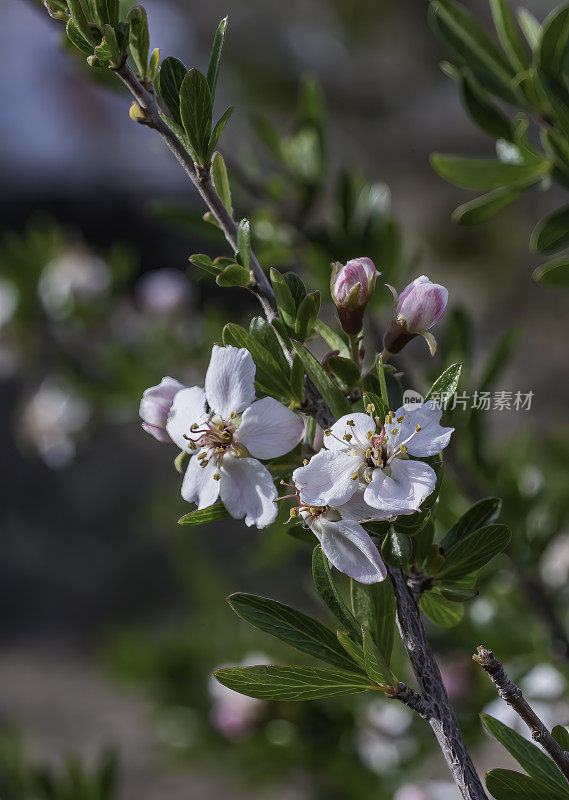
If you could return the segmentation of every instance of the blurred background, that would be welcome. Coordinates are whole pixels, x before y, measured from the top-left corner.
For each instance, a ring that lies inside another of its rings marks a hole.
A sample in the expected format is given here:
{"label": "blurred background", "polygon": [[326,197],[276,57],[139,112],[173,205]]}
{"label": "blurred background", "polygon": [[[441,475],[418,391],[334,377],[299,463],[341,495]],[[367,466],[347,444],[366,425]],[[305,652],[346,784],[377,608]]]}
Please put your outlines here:
{"label": "blurred background", "polygon": [[[63,43],[62,28],[33,0],[3,0],[0,32],[2,116],[0,127],[0,392],[2,440],[0,599],[0,796],[5,800],[53,796],[53,785],[71,786],[69,798],[225,798],[453,800],[456,796],[424,725],[394,703],[366,700],[274,706],[237,697],[212,685],[209,675],[218,664],[287,660],[292,654],[233,617],[223,598],[235,590],[263,593],[319,614],[311,591],[310,552],[278,525],[262,533],[224,521],[202,529],[179,528],[175,522],[186,511],[173,463],[175,452],[141,432],[137,415],[140,394],[167,374],[196,384],[226,321],[245,323],[259,311],[245,293],[206,282],[188,262],[189,254],[228,255],[219,231],[206,223],[194,189],[156,136],[128,119],[129,98],[106,77],[97,76]],[[485,493],[503,495],[516,542],[513,562],[506,554],[492,562],[481,597],[471,603],[456,627],[431,629],[448,685],[481,769],[510,764],[504,751],[484,736],[476,714],[495,697],[468,657],[477,644],[495,645],[541,710],[558,724],[569,721],[565,694],[568,663],[562,632],[535,611],[544,590],[563,625],[569,557],[563,465],[566,461],[569,385],[566,378],[566,299],[559,291],[532,283],[528,237],[537,217],[560,204],[560,190],[527,193],[505,213],[480,228],[459,228],[449,220],[453,208],[471,196],[438,179],[427,161],[433,151],[492,156],[493,141],[474,128],[461,107],[456,88],[437,66],[446,53],[427,25],[426,3],[412,0],[209,0],[148,0],[151,46],[204,70],[219,18],[230,15],[217,103],[218,114],[230,103],[237,107],[222,141],[238,216],[250,216],[262,264],[301,271],[307,283],[325,290],[331,261],[367,254],[398,288],[422,272],[449,287],[452,308],[439,328],[443,346],[431,364],[423,341],[413,341],[403,365],[422,391],[456,353],[472,357],[471,390],[494,355],[496,389],[534,393],[531,410],[484,415],[488,452],[478,453],[478,473],[449,479],[448,507],[458,513]],[[369,335],[378,341],[390,319],[390,295],[382,288],[372,302]],[[467,7],[488,22],[487,0],[469,0]],[[534,0],[526,5],[541,20],[553,4]],[[500,351],[492,348],[514,323],[518,326]]]}

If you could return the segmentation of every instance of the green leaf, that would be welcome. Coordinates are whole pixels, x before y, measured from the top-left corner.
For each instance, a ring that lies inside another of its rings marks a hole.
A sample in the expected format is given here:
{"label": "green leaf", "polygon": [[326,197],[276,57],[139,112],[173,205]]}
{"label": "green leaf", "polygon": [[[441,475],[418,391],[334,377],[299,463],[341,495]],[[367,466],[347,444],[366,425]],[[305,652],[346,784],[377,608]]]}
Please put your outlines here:
{"label": "green leaf", "polygon": [[551,732],[553,737],[563,750],[569,751],[569,733],[565,727],[560,725],[556,725],[558,726],[554,726]]}
{"label": "green leaf", "polygon": [[553,761],[534,744],[498,720],[487,714],[480,714],[481,720],[488,731],[516,760],[520,765],[531,777],[542,781],[552,789],[564,795],[569,797],[569,785]]}
{"label": "green leaf", "polygon": [[352,641],[347,634],[339,630],[337,632],[338,641],[344,649],[360,668],[363,672],[367,674],[366,669],[366,664],[361,644]]}
{"label": "green leaf", "polygon": [[221,21],[218,27],[214,38],[207,75],[207,79],[213,103],[215,96],[219,72],[222,53],[227,26],[228,18],[224,17]]}
{"label": "green leaf", "polygon": [[426,395],[425,402],[433,398],[442,410],[446,410],[458,386],[462,369],[462,364],[456,363],[447,368],[436,380],[431,387]]}
{"label": "green leaf", "polygon": [[211,134],[212,118],[212,102],[210,90],[205,76],[198,69],[191,69],[182,82],[180,92],[180,112],[184,128],[195,153],[199,163],[205,166],[207,161],[208,147]]}
{"label": "green leaf", "polygon": [[513,141],[514,134],[512,124],[502,112],[490,100],[487,94],[480,89],[467,72],[461,75],[460,81],[462,102],[473,122],[496,139],[504,139],[508,141]]}
{"label": "green leaf", "polygon": [[436,32],[443,40],[470,69],[483,86],[505,100],[516,105],[519,101],[519,95],[513,82],[515,71],[510,64],[496,43],[479,24],[475,18],[460,4],[449,0],[437,0],[431,3],[434,11]]}
{"label": "green leaf", "polygon": [[[81,0],[68,0],[67,2],[71,18],[74,24],[74,28],[83,39],[94,47],[96,43],[89,25]],[[72,39],[69,33],[69,24],[67,27],[67,33],[69,37],[77,47],[76,42]]]}
{"label": "green leaf", "polygon": [[502,503],[501,498],[489,497],[480,500],[471,506],[457,521],[449,530],[440,543],[446,554],[450,551],[459,540],[485,525],[495,522],[501,513]]}
{"label": "green leaf", "polygon": [[287,283],[281,273],[271,267],[270,274],[270,279],[276,298],[277,309],[283,322],[290,331],[294,331],[294,325],[296,317],[296,305]]}
{"label": "green leaf", "polygon": [[464,609],[462,604],[444,598],[436,586],[434,589],[425,592],[420,596],[419,605],[424,614],[435,624],[444,628],[451,628],[459,624],[463,617],[464,613]]}
{"label": "green leaf", "polygon": [[237,236],[237,240],[239,259],[243,266],[249,268],[251,255],[250,232],[250,222],[246,219],[242,219],[238,225]]}
{"label": "green leaf", "polygon": [[67,23],[66,28],[66,32],[67,36],[73,45],[82,53],[87,56],[92,56],[94,52],[95,42],[91,44],[87,42],[79,30],[73,18],[70,18]]}
{"label": "green leaf", "polygon": [[300,277],[293,272],[288,272],[283,275],[283,277],[290,291],[294,301],[297,312],[307,293],[306,287]]}
{"label": "green leaf", "polygon": [[569,286],[569,258],[561,258],[546,262],[535,269],[533,273],[533,279],[537,282],[547,285],[556,286]]}
{"label": "green leaf", "polygon": [[211,160],[212,157],[221,135],[235,108],[234,106],[229,106],[213,128],[208,147],[208,160]]}
{"label": "green leaf", "polygon": [[477,530],[460,539],[447,555],[443,567],[438,574],[438,577],[447,579],[460,577],[471,573],[479,569],[491,560],[496,555],[504,550],[511,538],[509,529],[505,525],[497,524],[491,524]]}
{"label": "green leaf", "polygon": [[227,171],[223,157],[220,153],[216,153],[213,157],[211,172],[215,188],[229,214],[233,216],[233,211],[231,193]]}
{"label": "green leaf", "polygon": [[392,529],[387,535],[384,540],[381,549],[381,556],[385,563],[393,567],[400,567],[406,565],[412,553],[412,543],[410,537],[405,533]]}
{"label": "green leaf", "polygon": [[182,84],[188,72],[184,64],[176,58],[172,57],[168,57],[163,60],[156,78],[155,85],[157,93],[163,101],[173,119],[180,125],[182,125],[182,119],[180,111],[180,92]]}
{"label": "green leaf", "polygon": [[237,615],[259,629],[270,634],[301,651],[328,663],[340,669],[354,670],[354,664],[340,644],[335,633],[316,620],[297,610],[279,602],[263,597],[247,594],[238,593],[230,595],[227,599],[230,606]]}
{"label": "green leaf", "polygon": [[291,373],[291,384],[294,398],[300,403],[303,399],[304,395],[304,374],[305,376],[304,366],[302,360],[296,353],[293,358],[293,363]]}
{"label": "green leaf", "polygon": [[350,412],[350,405],[346,398],[339,388],[335,385],[316,358],[312,355],[304,345],[299,342],[293,340],[292,345],[302,361],[306,373],[328,406],[335,420],[336,420]]}
{"label": "green leaf", "polygon": [[295,335],[302,343],[311,335],[314,322],[317,318],[320,307],[320,292],[316,291],[306,295],[300,304],[297,313],[295,323]]}
{"label": "green leaf", "polygon": [[220,272],[220,268],[216,266],[209,256],[202,254],[196,254],[189,257],[189,262],[198,267],[206,272],[211,275],[216,276]]}
{"label": "green leaf", "polygon": [[530,240],[530,246],[533,252],[537,252],[545,254],[551,254],[566,247],[569,243],[569,204],[548,215],[538,222],[532,233]]}
{"label": "green leaf", "polygon": [[132,57],[141,76],[146,78],[148,69],[149,45],[149,36],[147,14],[143,6],[135,6],[128,11],[127,19],[130,25],[129,44]]}
{"label": "green leaf", "polygon": [[443,585],[438,586],[441,596],[447,600],[459,603],[465,602],[473,599],[479,595],[479,589],[475,586],[462,588],[451,585]]}
{"label": "green leaf", "polygon": [[396,684],[397,680],[389,668],[387,664],[375,647],[371,635],[364,629],[362,629],[363,641],[363,650],[366,672],[372,681],[383,686],[390,686]]}
{"label": "green leaf", "polygon": [[551,117],[562,134],[565,138],[569,138],[569,92],[563,83],[559,80],[558,76],[542,69],[537,69],[537,75],[538,85],[541,89],[545,97],[545,101],[549,105]]}
{"label": "green leaf", "polygon": [[223,330],[223,340],[224,344],[248,349],[252,356],[256,366],[255,382],[265,394],[274,394],[282,399],[289,401],[291,397],[291,388],[289,383],[283,375],[277,362],[270,352],[243,328],[233,323],[228,323]]}
{"label": "green leaf", "polygon": [[392,585],[387,579],[378,583],[366,585],[350,580],[352,608],[355,616],[362,627],[369,631],[386,664],[390,664],[394,638],[396,619],[396,603]]}
{"label": "green leaf", "polygon": [[251,275],[249,269],[237,263],[233,263],[226,266],[216,277],[216,282],[219,286],[226,287],[234,287],[239,286],[244,287],[249,285],[251,281]]}
{"label": "green leaf", "polygon": [[119,22],[119,0],[95,0],[95,6],[97,14],[102,25],[108,24],[112,27],[116,27]]}
{"label": "green leaf", "polygon": [[221,669],[214,672],[214,677],[223,685],[237,692],[260,699],[278,701],[304,701],[348,695],[363,692],[374,688],[366,676],[340,671],[313,667],[295,666],[251,666],[253,667],[229,668]]}
{"label": "green leaf", "polygon": [[219,501],[209,507],[204,509],[193,511],[181,517],[178,521],[178,525],[191,526],[203,525],[210,522],[228,518],[230,515],[221,501]]}
{"label": "green leaf", "polygon": [[452,219],[459,224],[464,225],[472,225],[481,223],[493,217],[515,201],[530,184],[513,188],[507,187],[494,190],[460,206],[453,212]]}
{"label": "green leaf", "polygon": [[361,626],[349,610],[334,583],[328,560],[322,550],[321,546],[316,546],[313,551],[312,562],[312,572],[315,588],[320,597],[338,621],[349,633],[356,643],[361,640]]}
{"label": "green leaf", "polygon": [[524,8],[517,8],[517,18],[521,29],[532,52],[537,51],[541,38],[541,26],[533,14]]}
{"label": "green leaf", "polygon": [[497,800],[519,800],[523,798],[529,800],[562,800],[564,795],[550,789],[548,785],[536,779],[511,770],[501,769],[494,769],[486,774],[486,785],[488,789]]}
{"label": "green leaf", "polygon": [[566,61],[569,45],[569,5],[565,4],[563,6],[552,11],[543,23],[541,30],[541,37],[538,55],[538,64],[541,69],[547,70],[555,74],[561,73],[566,65]]}
{"label": "green leaf", "polygon": [[350,352],[348,346],[340,334],[336,332],[326,324],[320,320],[316,320],[314,324],[314,329],[324,340],[332,350],[337,350],[340,356],[346,358],[350,359]]}
{"label": "green leaf", "polygon": [[337,380],[342,391],[348,394],[359,380],[361,376],[361,369],[352,359],[344,358],[337,356],[330,356],[326,361],[327,367]]}
{"label": "green leaf", "polygon": [[509,6],[506,0],[490,0],[490,4],[494,22],[501,44],[508,57],[513,68],[518,72],[522,72],[526,70],[530,67],[531,62],[525,47],[517,29],[513,15]]}
{"label": "green leaf", "polygon": [[157,76],[160,64],[160,48],[156,48],[150,53],[148,72],[148,78],[151,82],[155,81]]}
{"label": "green leaf", "polygon": [[107,24],[105,24],[103,28],[103,39],[100,45],[96,47],[94,52],[98,60],[102,62],[114,62],[118,64],[121,59],[121,55],[114,29]]}
{"label": "green leaf", "polygon": [[431,164],[438,174],[450,182],[462,188],[484,191],[488,191],[503,187],[527,186],[538,181],[550,169],[550,164],[545,159],[539,163],[521,164],[504,163],[496,160],[477,158],[467,158],[456,156],[437,154],[433,154],[430,159]]}
{"label": "green leaf", "polygon": [[289,380],[291,373],[291,368],[283,351],[281,343],[273,326],[263,317],[257,316],[252,319],[249,329],[249,333],[261,344],[268,350],[278,363],[285,378]]}

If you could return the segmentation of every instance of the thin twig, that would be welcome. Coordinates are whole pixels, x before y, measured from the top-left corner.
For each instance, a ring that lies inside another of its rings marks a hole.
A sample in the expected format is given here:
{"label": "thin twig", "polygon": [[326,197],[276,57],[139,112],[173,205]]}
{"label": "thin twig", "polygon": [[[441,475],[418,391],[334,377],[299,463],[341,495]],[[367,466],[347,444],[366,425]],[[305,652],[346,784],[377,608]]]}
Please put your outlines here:
{"label": "thin twig", "polygon": [[565,778],[569,781],[569,753],[563,750],[548,729],[535,713],[523,696],[521,689],[509,678],[503,666],[489,649],[479,646],[473,658],[486,671],[497,688],[499,696],[507,702],[516,712],[528,727],[534,740],[539,743],[553,760]]}
{"label": "thin twig", "polygon": [[430,720],[433,714],[433,709],[429,701],[402,682],[398,682],[395,686],[391,687],[390,691],[386,692],[386,696],[397,700],[405,705],[412,710],[419,714],[424,720]]}
{"label": "thin twig", "polygon": [[426,637],[417,603],[401,569],[388,567],[389,576],[393,585],[397,606],[397,622],[401,637],[408,654],[423,697],[428,699],[432,709],[429,721],[458,788],[464,800],[488,800],[467,748],[465,741],[449,701],[439,668]]}

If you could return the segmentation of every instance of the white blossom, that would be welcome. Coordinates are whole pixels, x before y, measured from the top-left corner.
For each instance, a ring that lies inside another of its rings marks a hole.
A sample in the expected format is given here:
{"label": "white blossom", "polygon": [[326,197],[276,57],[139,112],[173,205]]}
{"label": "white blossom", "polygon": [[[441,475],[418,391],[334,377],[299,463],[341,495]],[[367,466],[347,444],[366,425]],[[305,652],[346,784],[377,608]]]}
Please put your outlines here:
{"label": "white blossom", "polygon": [[262,528],[274,521],[277,511],[276,502],[277,494],[273,480],[268,470],[259,460],[282,456],[295,447],[303,437],[304,423],[301,418],[271,397],[255,400],[255,365],[248,350],[214,345],[205,380],[205,390],[197,386],[180,390],[175,396],[166,426],[168,434],[179,447],[191,456],[182,485],[182,496],[189,502],[196,502],[199,510],[212,505],[219,497],[234,518],[244,518],[247,525]]}

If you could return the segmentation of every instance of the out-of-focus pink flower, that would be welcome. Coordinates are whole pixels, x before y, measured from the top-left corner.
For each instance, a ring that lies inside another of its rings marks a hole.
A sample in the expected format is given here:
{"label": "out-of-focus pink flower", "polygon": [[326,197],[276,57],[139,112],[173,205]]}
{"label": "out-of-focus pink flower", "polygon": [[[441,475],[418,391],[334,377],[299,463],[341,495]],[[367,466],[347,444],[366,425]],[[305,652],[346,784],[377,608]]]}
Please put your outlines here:
{"label": "out-of-focus pink flower", "polygon": [[349,261],[344,265],[337,263],[332,264],[332,270],[330,286],[332,298],[337,308],[341,324],[345,332],[351,335],[356,335],[361,331],[365,309],[374,291],[377,277],[380,273],[376,269],[372,260],[366,257],[360,257]]}
{"label": "out-of-focus pink flower", "polygon": [[[241,694],[226,687],[220,683],[212,676],[208,685],[208,689],[212,702],[210,718],[215,729],[225,738],[235,740],[250,734],[261,721],[267,708],[267,702]],[[265,653],[250,653],[243,660],[240,666],[244,666],[253,662],[259,664],[268,664],[269,660]]]}
{"label": "out-of-focus pink flower", "polygon": [[139,413],[142,420],[142,428],[159,441],[164,442],[172,441],[166,430],[167,419],[176,394],[182,389],[186,388],[182,383],[170,377],[164,377],[159,385],[151,387],[145,390],[141,400]]}
{"label": "out-of-focus pink flower", "polygon": [[388,286],[394,297],[394,309],[392,323],[384,339],[384,348],[391,353],[397,353],[413,338],[418,335],[422,335],[426,340],[433,356],[436,350],[436,339],[428,331],[440,318],[444,312],[448,301],[448,291],[444,286],[434,283],[426,276],[420,276],[406,286],[399,296],[393,286]]}
{"label": "out-of-focus pink flower", "polygon": [[142,276],[137,286],[137,297],[143,309],[150,312],[160,314],[172,314],[184,308],[191,301],[193,292],[192,287],[186,277],[180,271],[172,269],[160,269],[149,272]]}

